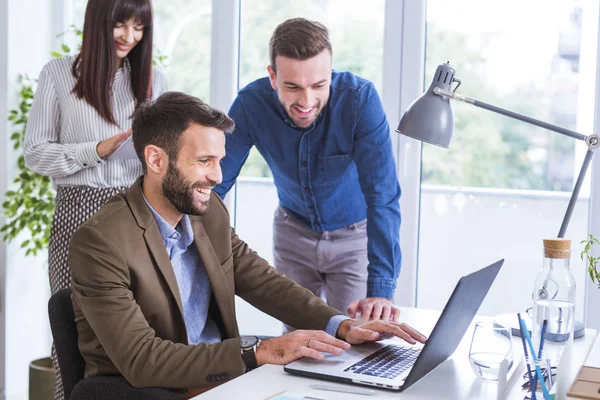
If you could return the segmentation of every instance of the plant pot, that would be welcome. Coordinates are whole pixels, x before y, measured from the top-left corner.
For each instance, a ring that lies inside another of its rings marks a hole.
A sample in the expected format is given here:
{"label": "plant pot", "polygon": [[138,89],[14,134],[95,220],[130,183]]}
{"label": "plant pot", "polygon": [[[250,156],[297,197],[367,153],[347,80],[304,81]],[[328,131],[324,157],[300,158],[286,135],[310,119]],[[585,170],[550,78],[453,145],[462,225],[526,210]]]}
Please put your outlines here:
{"label": "plant pot", "polygon": [[54,391],[55,379],[56,373],[51,358],[47,357],[31,361],[29,368],[29,400],[52,400]]}

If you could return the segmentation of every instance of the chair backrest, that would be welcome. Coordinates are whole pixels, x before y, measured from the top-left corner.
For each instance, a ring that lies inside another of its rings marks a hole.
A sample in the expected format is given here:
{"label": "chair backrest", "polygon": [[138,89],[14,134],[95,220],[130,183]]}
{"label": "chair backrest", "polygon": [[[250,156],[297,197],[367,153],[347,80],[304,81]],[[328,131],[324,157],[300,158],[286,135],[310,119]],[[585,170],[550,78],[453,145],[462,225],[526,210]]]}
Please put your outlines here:
{"label": "chair backrest", "polygon": [[65,399],[69,399],[71,393],[76,384],[84,378],[85,363],[78,347],[78,335],[71,297],[71,289],[62,289],[52,295],[49,301],[48,306],[50,324],[59,365]]}

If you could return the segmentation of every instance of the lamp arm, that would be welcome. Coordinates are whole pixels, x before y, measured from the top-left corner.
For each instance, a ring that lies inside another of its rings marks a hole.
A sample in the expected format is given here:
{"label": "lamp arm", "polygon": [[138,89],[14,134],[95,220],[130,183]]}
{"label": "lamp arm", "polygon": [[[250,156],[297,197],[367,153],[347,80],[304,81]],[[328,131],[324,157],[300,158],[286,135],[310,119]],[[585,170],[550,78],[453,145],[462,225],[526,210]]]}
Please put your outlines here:
{"label": "lamp arm", "polygon": [[594,148],[589,148],[584,159],[583,163],[576,182],[565,214],[558,234],[558,238],[564,238],[565,234],[573,212],[576,203],[579,195],[580,190],[588,168],[593,156]]}
{"label": "lamp arm", "polygon": [[432,91],[437,95],[444,96],[482,108],[486,109],[493,112],[515,119],[543,128],[580,140],[585,141],[586,139],[586,135],[548,123],[536,119],[508,110],[483,102],[452,92],[435,87]]}
{"label": "lamp arm", "polygon": [[569,223],[585,177],[587,170],[592,159],[594,150],[600,146],[599,136],[596,134],[586,136],[577,132],[570,130],[551,124],[508,110],[452,92],[435,87],[433,91],[435,95],[443,96],[466,103],[515,119],[543,128],[586,142],[588,149],[578,176],[564,217],[559,232],[558,237],[563,239]]}

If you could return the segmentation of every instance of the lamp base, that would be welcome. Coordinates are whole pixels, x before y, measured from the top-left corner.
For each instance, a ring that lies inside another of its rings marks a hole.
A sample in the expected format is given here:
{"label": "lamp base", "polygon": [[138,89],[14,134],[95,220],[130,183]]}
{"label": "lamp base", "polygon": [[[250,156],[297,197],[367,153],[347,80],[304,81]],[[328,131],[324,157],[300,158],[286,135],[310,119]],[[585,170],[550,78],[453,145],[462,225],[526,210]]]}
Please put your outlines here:
{"label": "lamp base", "polygon": [[[494,317],[494,322],[510,327],[512,335],[517,337],[521,337],[521,331],[518,323],[516,313],[506,313],[504,314],[500,314]],[[552,342],[565,342],[568,338],[568,334],[557,334],[546,331],[545,335],[545,339]],[[585,325],[580,321],[576,320],[574,324],[574,339],[582,338],[585,334]],[[531,319],[527,313],[522,313],[521,315],[529,332],[531,333],[531,325],[532,327]]]}

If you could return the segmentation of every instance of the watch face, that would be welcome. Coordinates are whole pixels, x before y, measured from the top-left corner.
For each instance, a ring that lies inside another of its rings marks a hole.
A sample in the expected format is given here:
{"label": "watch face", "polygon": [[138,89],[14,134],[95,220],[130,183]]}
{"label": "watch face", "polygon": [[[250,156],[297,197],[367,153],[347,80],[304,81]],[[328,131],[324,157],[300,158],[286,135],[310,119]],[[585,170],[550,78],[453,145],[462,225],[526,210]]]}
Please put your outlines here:
{"label": "watch face", "polygon": [[252,347],[256,345],[258,341],[258,338],[254,336],[249,336],[247,337],[242,337],[241,340],[241,347],[244,348],[248,348]]}

